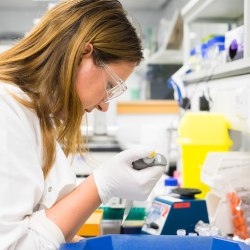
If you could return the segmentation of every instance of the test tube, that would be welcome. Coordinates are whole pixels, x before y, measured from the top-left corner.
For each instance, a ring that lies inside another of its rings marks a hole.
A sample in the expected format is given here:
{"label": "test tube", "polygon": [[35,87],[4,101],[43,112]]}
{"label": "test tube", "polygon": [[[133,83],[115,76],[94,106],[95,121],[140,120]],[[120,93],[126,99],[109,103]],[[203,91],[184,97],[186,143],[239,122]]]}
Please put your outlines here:
{"label": "test tube", "polygon": [[186,234],[186,230],[184,229],[178,229],[177,231],[177,235],[180,236],[185,236]]}

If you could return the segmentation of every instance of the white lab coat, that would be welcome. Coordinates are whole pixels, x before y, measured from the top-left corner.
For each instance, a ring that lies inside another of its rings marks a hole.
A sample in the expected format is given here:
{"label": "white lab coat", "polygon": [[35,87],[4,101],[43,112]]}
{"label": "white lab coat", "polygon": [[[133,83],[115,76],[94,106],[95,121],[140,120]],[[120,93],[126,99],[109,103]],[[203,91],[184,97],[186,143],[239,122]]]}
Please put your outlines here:
{"label": "white lab coat", "polygon": [[16,250],[57,249],[65,240],[63,235],[59,228],[50,220],[46,217],[44,209],[49,208],[57,201],[73,190],[76,185],[76,177],[58,142],[56,146],[56,160],[46,180],[44,180],[42,169],[42,151],[41,132],[38,118],[35,112],[22,105],[11,96],[10,92],[14,93],[20,97],[28,99],[29,97],[19,88],[9,84],[0,83],[0,249]]}

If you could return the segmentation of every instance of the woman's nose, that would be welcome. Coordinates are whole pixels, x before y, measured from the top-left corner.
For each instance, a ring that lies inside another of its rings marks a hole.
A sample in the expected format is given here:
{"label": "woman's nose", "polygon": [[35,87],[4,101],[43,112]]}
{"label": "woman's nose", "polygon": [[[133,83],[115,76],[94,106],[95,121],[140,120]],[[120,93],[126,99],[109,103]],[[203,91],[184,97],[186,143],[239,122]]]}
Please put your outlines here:
{"label": "woman's nose", "polygon": [[109,107],[109,103],[99,103],[101,104],[97,105],[97,109],[100,111],[105,112],[107,112]]}

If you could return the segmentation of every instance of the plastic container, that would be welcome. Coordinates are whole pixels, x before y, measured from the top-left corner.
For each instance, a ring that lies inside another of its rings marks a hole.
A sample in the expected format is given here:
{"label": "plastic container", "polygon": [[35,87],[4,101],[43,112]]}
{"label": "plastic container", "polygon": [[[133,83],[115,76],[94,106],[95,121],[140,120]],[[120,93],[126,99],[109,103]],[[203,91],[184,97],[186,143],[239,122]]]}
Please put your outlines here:
{"label": "plastic container", "polygon": [[207,236],[199,237],[186,236],[178,237],[180,236],[146,235],[108,235],[110,236],[94,237],[96,238],[85,239],[77,243],[73,243],[65,244],[60,247],[60,250],[92,250],[96,249],[101,250],[136,250],[140,249],[155,250],[173,249],[190,250],[198,249],[207,250],[220,250],[224,249],[231,250],[250,250],[250,246],[248,246],[244,243],[216,237],[205,237]]}
{"label": "plastic container", "polygon": [[170,177],[164,180],[164,186],[163,195],[167,195],[171,194],[173,189],[178,188],[178,180],[175,178]]}
{"label": "plastic container", "polygon": [[207,59],[210,63],[211,67],[218,65],[220,63],[224,63],[226,62],[225,49],[225,37],[223,36],[215,36],[207,42]]}
{"label": "plastic container", "polygon": [[236,60],[241,59],[244,57],[244,25],[241,26],[227,32],[225,35],[225,43],[226,57],[226,61],[228,62]]}
{"label": "plastic container", "polygon": [[[122,220],[124,212],[124,208],[118,208],[120,209],[108,207],[100,207],[104,212],[103,216],[103,220]],[[127,218],[127,220],[144,220],[145,215],[145,208],[143,207],[132,207],[129,214]]]}
{"label": "plastic container", "polygon": [[[226,152],[214,153],[208,153],[208,154],[202,168],[201,179],[203,182],[210,186],[211,190],[206,196],[206,200],[210,223],[218,227],[219,229],[228,234],[234,234],[234,226],[233,221],[237,216],[231,212],[228,200],[228,194],[235,192],[237,195],[237,190],[241,190],[238,194],[243,194],[244,198],[244,191],[250,190],[249,175],[250,177],[250,156],[249,152]],[[244,208],[242,211],[238,210],[242,216]],[[244,206],[242,201],[242,203],[242,209]],[[247,194],[246,197],[250,197]],[[235,213],[237,210],[234,209]],[[249,212],[249,207],[247,209]]]}
{"label": "plastic container", "polygon": [[223,115],[217,114],[208,113],[204,112],[205,113],[186,113],[180,123],[179,128],[179,137],[177,140],[181,147],[182,153],[182,163],[183,185],[185,187],[196,188],[201,189],[202,193],[196,197],[203,198],[205,197],[207,192],[210,190],[208,186],[201,182],[201,172],[202,166],[204,162],[208,152],[218,152],[229,151],[232,144],[231,140],[228,133],[229,124]]}
{"label": "plastic container", "polygon": [[207,62],[207,54],[208,48],[207,43],[203,43],[201,46],[201,56],[200,60],[201,66],[202,69],[206,70],[207,66],[206,64]]}
{"label": "plastic container", "polygon": [[78,231],[77,234],[77,235],[87,237],[91,237],[98,236],[102,235],[102,226],[103,212],[104,214],[103,210],[99,209],[95,211],[81,227]]}
{"label": "plastic container", "polygon": [[196,53],[196,49],[195,48],[191,50],[189,54],[189,65],[192,72],[196,72],[197,70],[198,62],[198,58]]}

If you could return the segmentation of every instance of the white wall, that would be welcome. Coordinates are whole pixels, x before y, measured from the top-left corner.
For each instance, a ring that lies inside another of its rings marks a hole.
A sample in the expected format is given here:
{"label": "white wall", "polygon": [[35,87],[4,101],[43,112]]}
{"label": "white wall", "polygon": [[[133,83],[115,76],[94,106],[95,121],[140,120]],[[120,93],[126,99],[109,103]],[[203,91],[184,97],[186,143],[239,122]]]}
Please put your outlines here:
{"label": "white wall", "polygon": [[180,11],[183,6],[188,3],[189,0],[171,0],[167,6],[165,8],[162,13],[162,16],[166,18],[167,20],[171,20],[174,14],[175,10],[179,10]]}
{"label": "white wall", "polygon": [[42,9],[9,9],[1,8],[0,11],[0,33],[11,33],[9,32],[15,33],[19,33],[24,34],[30,30],[33,26],[33,20],[36,18],[40,17],[40,15],[45,11]]}
{"label": "white wall", "polygon": [[[193,112],[199,112],[199,97],[204,93],[208,98],[208,92],[211,99],[210,104],[211,112],[223,114],[228,120],[231,126],[231,130],[239,131],[238,136],[234,138],[232,138],[237,150],[250,150],[250,97],[250,74],[243,75],[229,78],[221,79],[189,85],[187,88],[187,93],[191,100],[191,107]],[[235,144],[239,144],[238,146]]]}
{"label": "white wall", "polygon": [[[142,31],[142,35],[144,42],[145,47],[150,43],[149,39],[152,39],[154,43],[157,38],[160,19],[163,17],[167,19],[167,20],[171,20],[173,14],[176,8],[179,9],[189,0],[173,0],[162,10],[128,10],[128,12],[132,17],[136,23],[137,21]],[[12,32],[21,33],[26,33],[32,28],[33,24],[33,20],[40,17],[46,10],[46,3],[33,8],[0,8],[0,33]],[[149,34],[151,31],[153,37],[149,38]]]}

